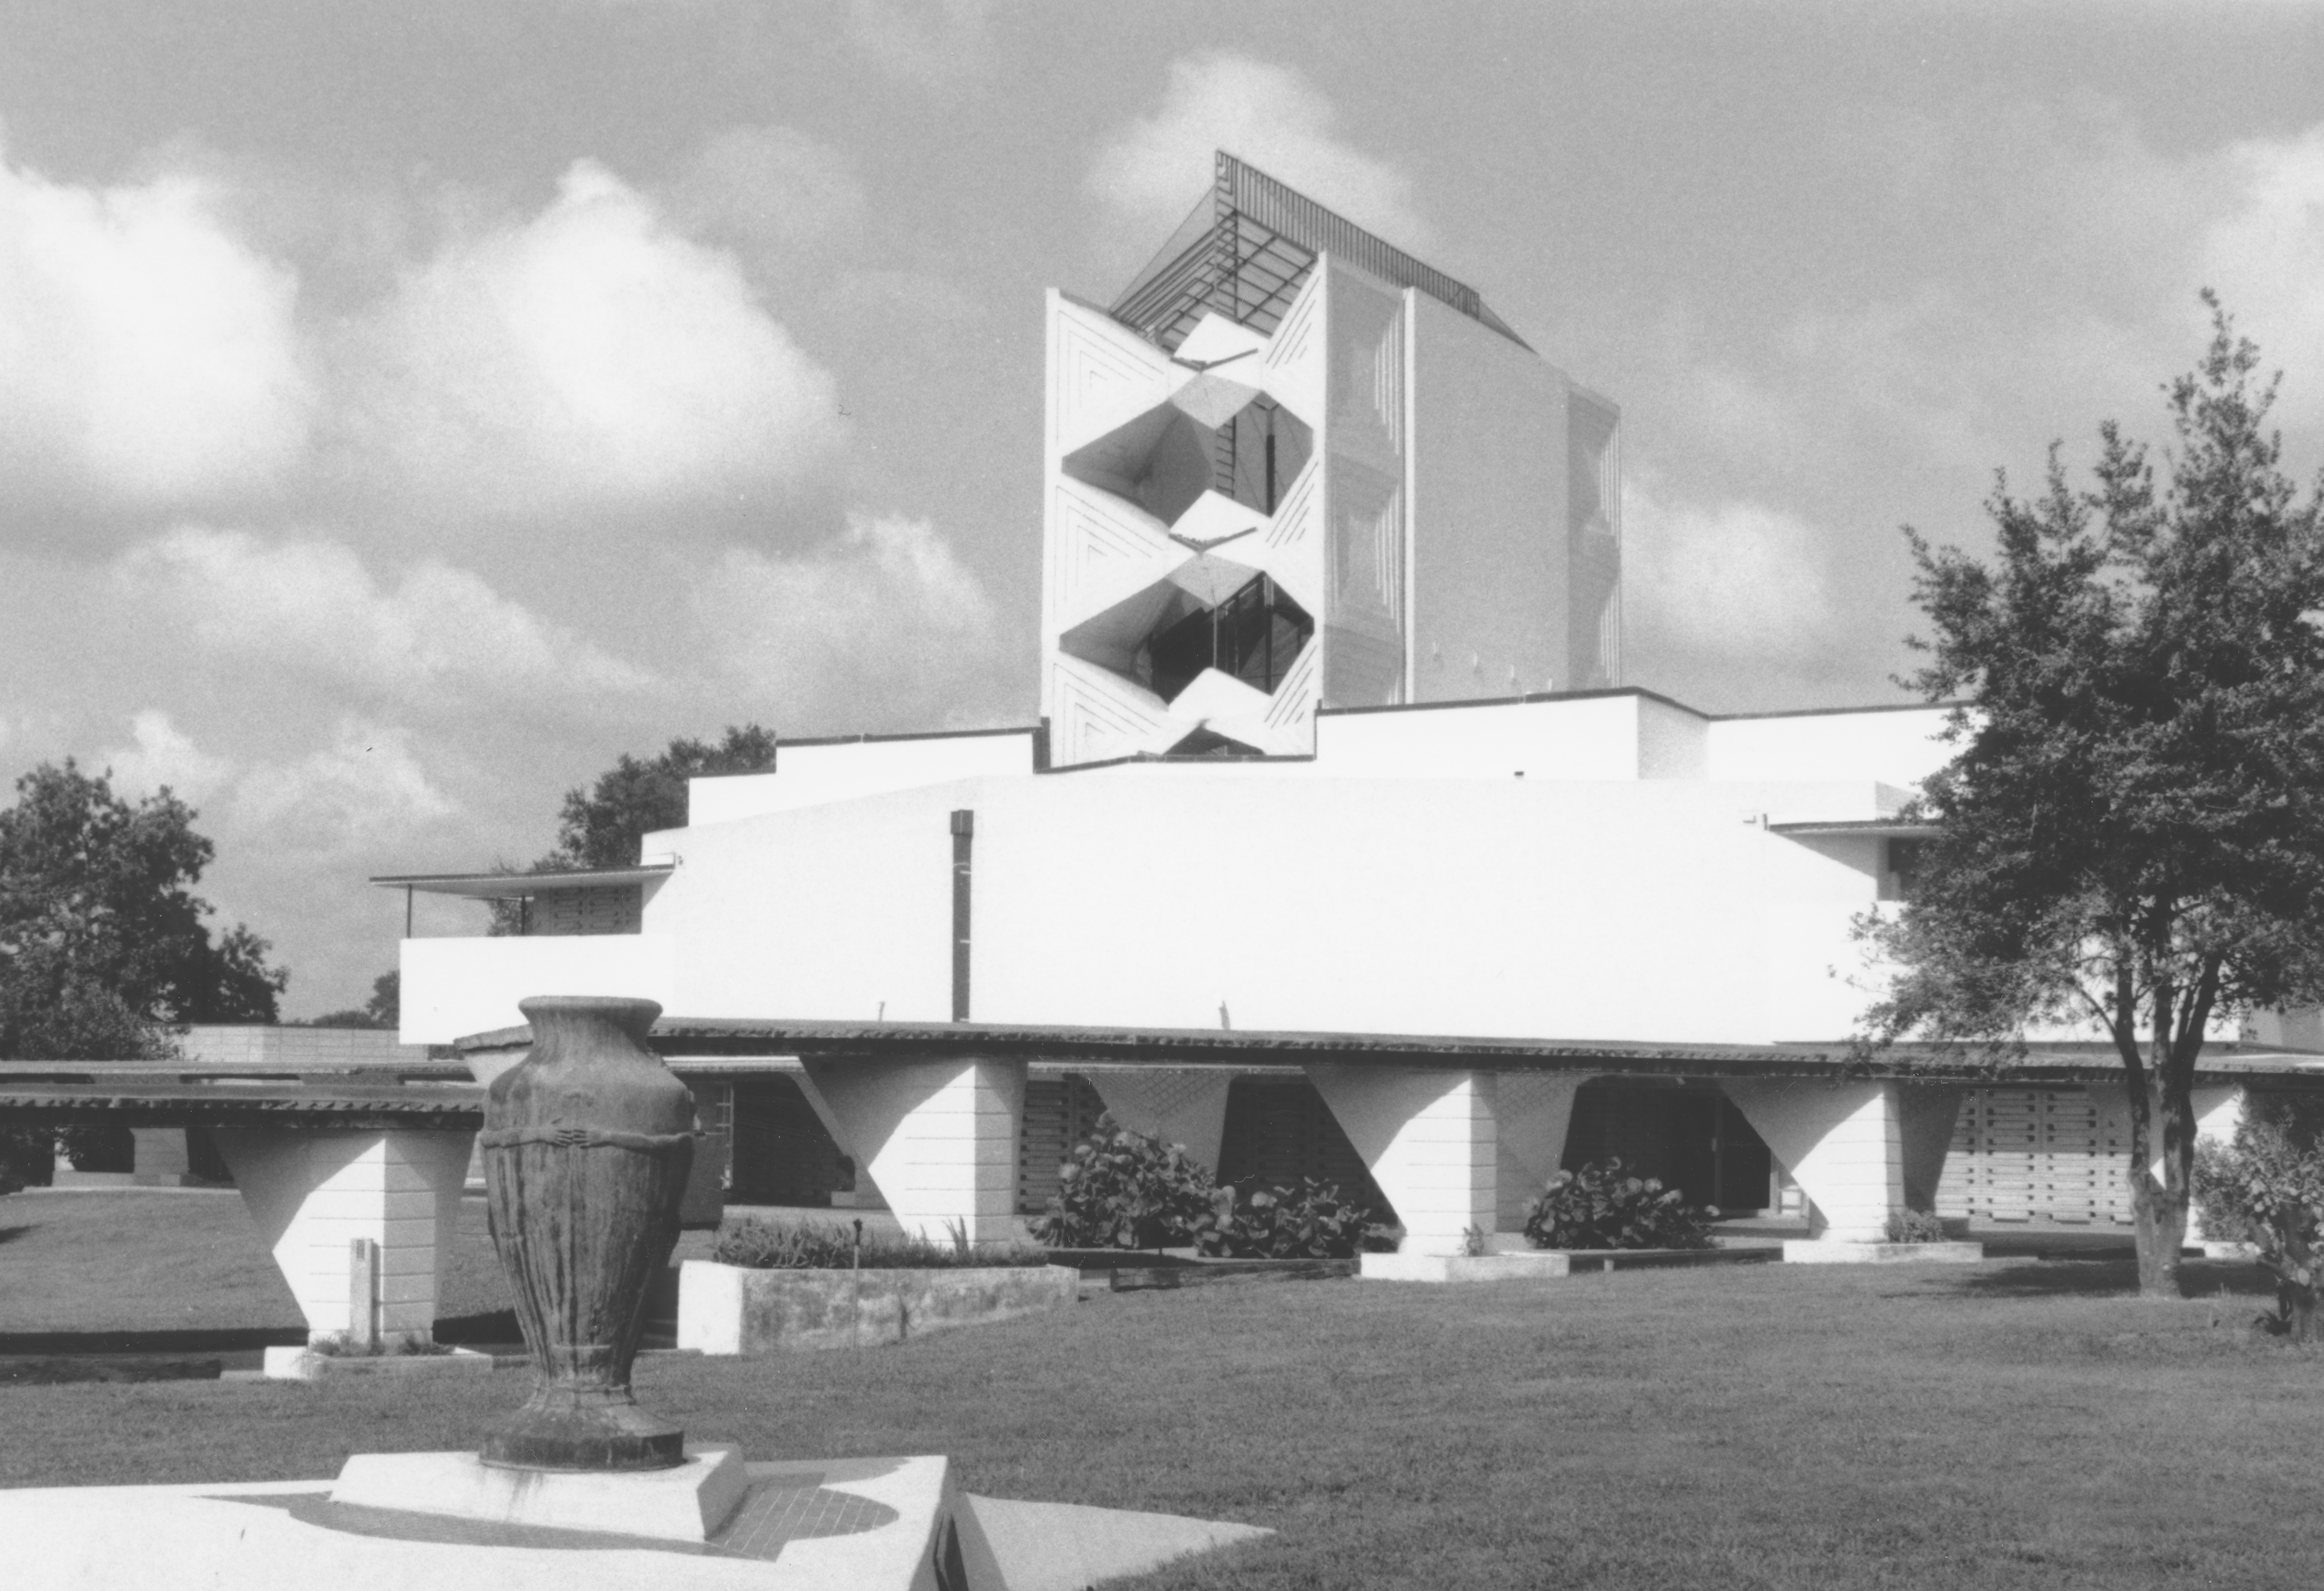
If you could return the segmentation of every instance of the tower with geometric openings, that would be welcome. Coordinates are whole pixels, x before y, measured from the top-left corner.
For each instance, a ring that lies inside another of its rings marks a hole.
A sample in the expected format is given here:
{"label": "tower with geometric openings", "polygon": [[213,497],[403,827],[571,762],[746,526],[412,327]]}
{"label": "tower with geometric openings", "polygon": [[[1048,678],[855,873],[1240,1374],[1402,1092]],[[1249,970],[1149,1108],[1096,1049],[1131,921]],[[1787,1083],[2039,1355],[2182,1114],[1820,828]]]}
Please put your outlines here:
{"label": "tower with geometric openings", "polygon": [[1539,357],[1469,289],[1222,151],[1213,189],[1130,286],[1104,308],[1051,291],[1047,309],[1042,702],[1055,764],[1065,766],[1144,753],[1303,753],[1313,750],[1315,709],[1484,699],[1612,685],[1620,679],[1618,409]]}

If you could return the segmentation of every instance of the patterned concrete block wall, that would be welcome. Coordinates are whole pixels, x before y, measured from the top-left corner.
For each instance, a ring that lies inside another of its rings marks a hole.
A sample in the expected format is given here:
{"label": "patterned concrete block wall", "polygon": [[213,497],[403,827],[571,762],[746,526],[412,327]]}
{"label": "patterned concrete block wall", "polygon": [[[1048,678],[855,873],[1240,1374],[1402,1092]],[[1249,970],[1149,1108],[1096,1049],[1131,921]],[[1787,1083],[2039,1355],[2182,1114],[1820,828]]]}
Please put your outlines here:
{"label": "patterned concrete block wall", "polygon": [[1059,1187],[1059,1170],[1074,1146],[1093,1132],[1098,1117],[1106,1111],[1106,1102],[1083,1075],[1029,1078],[1026,1086],[1022,1127],[1019,1142],[1017,1207],[1020,1214],[1031,1216],[1044,1213]]}
{"label": "patterned concrete block wall", "polygon": [[2126,1226],[2134,1220],[2127,1158],[2127,1113],[2107,1111],[2089,1088],[2049,1089],[1969,1090],[1957,1118],[1936,1203],[1940,1214],[1987,1221]]}

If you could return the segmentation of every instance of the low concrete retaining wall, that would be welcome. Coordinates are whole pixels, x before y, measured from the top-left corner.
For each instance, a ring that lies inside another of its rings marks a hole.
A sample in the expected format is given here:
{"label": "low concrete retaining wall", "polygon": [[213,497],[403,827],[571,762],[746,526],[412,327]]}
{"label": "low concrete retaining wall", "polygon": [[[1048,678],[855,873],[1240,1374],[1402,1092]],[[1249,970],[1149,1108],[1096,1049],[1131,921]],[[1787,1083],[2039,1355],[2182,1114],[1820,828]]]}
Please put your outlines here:
{"label": "low concrete retaining wall", "polygon": [[1563,1250],[1509,1249],[1480,1255],[1434,1255],[1368,1253],[1361,1257],[1360,1274],[1367,1279],[1443,1283],[1565,1276],[1622,1270],[1772,1263],[1783,1255],[1779,1245],[1769,1243],[1702,1249]]}
{"label": "low concrete retaining wall", "polygon": [[[310,1381],[348,1377],[428,1377],[489,1374],[503,1363],[493,1355],[465,1347],[455,1347],[442,1354],[324,1355],[296,1347],[270,1347],[264,1350],[263,1375],[267,1379]],[[512,1366],[527,1364],[527,1359],[508,1360]]]}
{"label": "low concrete retaining wall", "polygon": [[1983,1244],[1975,1242],[1887,1243],[1842,1241],[1819,1238],[1784,1241],[1782,1255],[1787,1264],[1978,1264],[1983,1260]]}
{"label": "low concrete retaining wall", "polygon": [[712,1355],[749,1355],[868,1346],[1071,1305],[1078,1296],[1080,1276],[1075,1268],[1056,1265],[954,1269],[757,1270],[688,1259],[679,1266],[677,1347]]}

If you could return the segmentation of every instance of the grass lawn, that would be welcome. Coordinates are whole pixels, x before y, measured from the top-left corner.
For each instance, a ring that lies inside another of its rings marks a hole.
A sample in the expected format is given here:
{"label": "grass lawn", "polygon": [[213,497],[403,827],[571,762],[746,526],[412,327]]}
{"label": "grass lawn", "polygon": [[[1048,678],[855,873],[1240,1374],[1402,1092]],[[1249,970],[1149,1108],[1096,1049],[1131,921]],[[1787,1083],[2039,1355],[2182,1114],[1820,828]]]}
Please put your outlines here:
{"label": "grass lawn", "polygon": [[[1333,1281],[1103,1295],[1069,1311],[869,1350],[743,1361],[657,1356],[640,1365],[641,1394],[700,1438],[740,1440],[752,1457],[945,1452],[978,1492],[1251,1521],[1280,1531],[1275,1540],[1141,1583],[1216,1587],[2312,1586],[2324,1559],[2324,1353],[2289,1349],[2245,1328],[2262,1302],[2252,1271],[2191,1265],[2201,1287],[2234,1293],[2153,1305],[2133,1298],[2125,1262],[2015,1260],[1971,1268],[1728,1267],[1438,1288]],[[328,1477],[351,1451],[472,1447],[483,1422],[523,1397],[525,1377],[507,1373],[483,1382],[0,1386],[0,1485]],[[0,1247],[12,1320],[23,1318],[18,1250],[32,1234]],[[31,1206],[8,1200],[0,1225],[23,1224]]]}

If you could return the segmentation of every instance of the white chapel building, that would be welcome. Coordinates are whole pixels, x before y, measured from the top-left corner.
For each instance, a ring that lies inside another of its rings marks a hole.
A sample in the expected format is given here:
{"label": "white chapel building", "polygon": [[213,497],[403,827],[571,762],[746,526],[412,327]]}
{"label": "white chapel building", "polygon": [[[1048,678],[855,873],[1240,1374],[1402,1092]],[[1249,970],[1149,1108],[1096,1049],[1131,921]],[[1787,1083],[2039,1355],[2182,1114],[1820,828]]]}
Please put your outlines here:
{"label": "white chapel building", "polygon": [[[524,935],[405,940],[401,1039],[439,1044],[512,1027],[530,994],[619,993],[662,1004],[657,1043],[729,1137],[734,1196],[883,1200],[908,1228],[1002,1237],[1047,1197],[1060,1153],[1102,1110],[1179,1142],[1223,1177],[1331,1175],[1378,1198],[1420,1254],[1521,1228],[1526,1202],[1559,1167],[1616,1155],[1728,1210],[1797,1209],[1834,1237],[1877,1236],[1892,1209],[2098,1224],[2128,1220],[2117,1068],[2098,1045],[2044,1045],[2003,1081],[1898,1058],[1845,1065],[1868,980],[1850,925],[1908,888],[1917,832],[1899,814],[1946,752],[1938,707],[1715,716],[1621,683],[1620,409],[1530,348],[1468,288],[1224,153],[1213,192],[1111,304],[1048,294],[1039,719],[1012,730],[782,742],[772,772],[695,780],[687,827],[648,836],[633,868],[561,875],[392,876],[390,887],[530,901]],[[2313,1066],[2277,1033],[2212,1047],[2200,1103],[2221,1131],[2246,1084],[2289,1081]]]}

